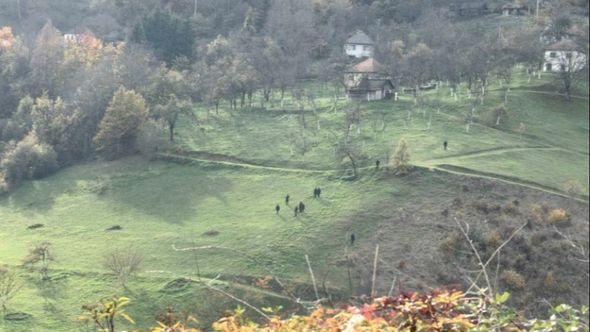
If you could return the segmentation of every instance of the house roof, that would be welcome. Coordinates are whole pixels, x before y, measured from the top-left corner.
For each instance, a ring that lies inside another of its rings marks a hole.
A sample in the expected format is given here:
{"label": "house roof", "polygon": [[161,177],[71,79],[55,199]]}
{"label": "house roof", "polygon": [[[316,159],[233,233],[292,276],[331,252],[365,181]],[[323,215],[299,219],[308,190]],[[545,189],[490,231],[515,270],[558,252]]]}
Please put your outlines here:
{"label": "house roof", "polygon": [[373,58],[369,58],[357,64],[351,68],[350,72],[361,73],[375,73],[380,71],[381,67],[380,63],[374,59]]}
{"label": "house roof", "polygon": [[487,9],[487,7],[488,7],[486,3],[482,1],[478,2],[479,1],[470,1],[463,3],[458,6],[454,6],[455,9],[461,10],[480,9]]}
{"label": "house roof", "polygon": [[579,48],[575,42],[574,42],[570,39],[563,39],[547,47],[547,50],[556,51],[574,51],[579,49]]}
{"label": "house roof", "polygon": [[526,5],[523,5],[515,3],[507,3],[501,7],[503,8],[501,9],[526,9]]}
{"label": "house roof", "polygon": [[356,32],[347,39],[347,43],[350,44],[356,44],[373,45],[374,43],[373,41],[367,34],[360,30],[357,30]]}
{"label": "house roof", "polygon": [[394,88],[393,84],[390,79],[383,78],[379,78],[375,79],[365,77],[361,80],[360,80],[358,84],[354,86],[349,88],[349,92],[373,91],[378,91],[383,89],[387,84],[392,88]]}

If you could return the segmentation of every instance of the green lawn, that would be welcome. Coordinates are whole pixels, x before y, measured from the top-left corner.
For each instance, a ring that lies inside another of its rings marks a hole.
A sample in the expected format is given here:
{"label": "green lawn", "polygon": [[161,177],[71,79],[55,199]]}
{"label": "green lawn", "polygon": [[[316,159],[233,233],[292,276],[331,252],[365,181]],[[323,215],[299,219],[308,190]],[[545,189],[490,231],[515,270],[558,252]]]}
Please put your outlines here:
{"label": "green lawn", "polygon": [[[435,165],[439,160],[476,171],[490,172],[521,179],[561,191],[567,181],[576,181],[584,190],[581,194],[588,195],[588,169],[589,113],[587,96],[567,102],[563,96],[545,94],[559,90],[546,74],[541,79],[531,78],[530,82],[522,74],[516,74],[510,85],[491,84],[483,104],[469,99],[466,84],[461,86],[459,99],[452,98],[447,87],[426,92],[424,105],[416,106],[410,95],[403,95],[398,102],[388,101],[352,104],[340,99],[335,105],[327,94],[318,93],[316,112],[305,105],[305,128],[302,124],[297,105],[288,94],[282,106],[277,100],[265,110],[239,110],[206,117],[204,109],[197,112],[198,123],[186,120],[180,124],[177,137],[186,150],[223,154],[263,164],[318,169],[334,169],[340,164],[335,158],[335,147],[344,135],[346,126],[345,109],[359,107],[362,113],[360,128],[352,127],[352,135],[361,142],[367,158],[364,164],[372,164],[375,159],[386,161],[396,141],[403,137],[409,141],[414,162],[420,165]],[[507,86],[511,89],[506,104],[507,113],[496,127],[489,111],[503,102]],[[476,122],[467,129],[466,115],[475,104]],[[506,152],[503,158],[489,158],[488,151]],[[547,152],[546,148],[559,148],[563,150],[559,155]],[[449,143],[449,151],[443,151],[442,143],[446,139]],[[524,132],[518,132],[521,122],[526,128]],[[469,156],[469,162],[456,157]],[[531,170],[531,162],[535,162],[535,169]],[[556,162],[555,157],[564,158]]]}
{"label": "green lawn", "polygon": [[[384,176],[370,168],[362,170],[360,179],[349,181],[344,179],[333,149],[345,131],[344,107],[358,107],[343,100],[332,103],[329,89],[318,87],[315,113],[306,105],[306,127],[302,126],[296,104],[288,94],[283,106],[277,99],[271,109],[210,112],[208,120],[204,109],[197,110],[198,124],[185,118],[180,120],[177,140],[188,153],[198,151],[231,156],[227,162],[248,163],[279,168],[234,166],[203,162],[184,165],[135,157],[112,162],[95,162],[71,167],[45,179],[28,182],[11,194],[0,198],[0,263],[17,266],[32,244],[51,240],[57,260],[52,267],[53,280],[47,285],[39,282],[37,274],[18,269],[27,286],[11,305],[10,310],[29,313],[33,318],[23,323],[0,322],[0,331],[49,331],[74,330],[82,326],[76,320],[82,304],[115,293],[128,295],[135,302],[129,310],[143,330],[154,323],[154,314],[173,302],[183,308],[193,308],[205,325],[236,303],[196,284],[168,293],[165,285],[176,278],[194,277],[197,269],[207,278],[259,277],[272,273],[297,285],[310,285],[304,256],[309,255],[317,275],[325,279],[327,288],[347,290],[346,270],[341,261],[350,232],[354,232],[362,245],[370,249],[380,222],[397,218],[420,203],[435,199],[431,213],[435,216],[462,191],[461,184],[449,181],[444,173],[421,171],[420,175],[403,178]],[[459,100],[454,100],[446,88],[427,92],[424,106],[417,107],[410,96],[405,95],[397,102],[388,101],[358,104],[363,113],[360,128],[353,127],[350,134],[360,141],[367,156],[362,165],[373,165],[375,158],[385,162],[394,144],[402,137],[410,141],[413,163],[425,166],[447,165],[460,167],[467,172],[482,172],[561,190],[565,181],[574,180],[588,193],[588,108],[586,99],[576,99],[568,104],[562,97],[531,93],[524,90],[547,91],[548,78],[529,82],[517,75],[512,83],[507,109],[509,114],[496,129],[478,121],[466,131],[465,114],[471,107],[463,85]],[[125,292],[100,264],[105,251],[133,245],[145,254],[144,270]],[[435,241],[442,233],[418,233],[412,224],[391,224],[402,253],[407,246]],[[232,293],[243,296],[260,305],[286,303],[276,294],[252,289],[246,280],[231,286]],[[503,101],[503,88],[493,84],[483,105],[476,105],[476,115],[481,119],[487,110]],[[283,202],[285,194],[290,194],[293,203],[305,201],[307,213],[297,218]],[[225,247],[192,253],[174,251],[173,245],[179,248],[194,246]],[[312,191],[317,185],[323,188],[323,200],[313,200]],[[528,129],[522,136],[516,131],[522,121]],[[124,229],[115,233],[104,230],[118,224]],[[27,226],[38,223],[44,224],[43,228],[28,231]],[[449,140],[449,151],[442,151],[443,140]],[[275,204],[283,206],[279,217],[274,212]],[[302,153],[302,139],[307,141],[308,150]],[[220,232],[215,236],[204,236],[211,231]]]}
{"label": "green lawn", "polygon": [[[278,276],[305,283],[309,282],[304,255],[309,254],[311,260],[317,263],[318,271],[323,271],[320,263],[343,248],[348,230],[337,226],[339,221],[361,209],[361,205],[384,192],[372,193],[372,181],[347,182],[320,175],[305,175],[280,172],[272,173],[257,170],[203,168],[133,158],[110,163],[96,163],[72,167],[44,180],[29,182],[10,196],[0,200],[0,263],[18,265],[32,244],[48,240],[52,243],[57,260],[52,267],[63,272],[65,286],[61,297],[45,299],[37,295],[39,289],[27,287],[27,292],[19,296],[11,308],[33,314],[35,318],[35,332],[51,327],[57,331],[64,317],[74,318],[80,311],[80,304],[117,292],[113,278],[106,276],[101,263],[103,254],[113,248],[133,245],[145,254],[143,282],[131,287],[133,291],[150,293],[170,280],[152,280],[156,278],[194,276],[196,267],[194,254],[173,251],[172,244],[180,248],[191,246],[223,246],[257,258],[253,261],[230,251],[206,250],[196,255],[200,272],[208,277],[237,275],[265,276],[271,271]],[[290,207],[283,205],[283,198],[288,192],[294,202],[305,201],[306,215],[295,218]],[[140,327],[153,322],[153,315],[157,310],[139,312]],[[340,287],[345,274],[335,269],[328,285]],[[319,184],[324,190],[323,200],[313,200],[312,189]],[[372,232],[367,222],[357,233],[359,238]],[[105,229],[114,225],[122,225],[123,231],[106,233]],[[28,231],[27,226],[38,223],[44,224],[43,228]],[[46,305],[54,306],[61,313],[54,317]],[[202,234],[214,230],[219,231],[219,236],[207,237]],[[284,207],[279,216],[274,213],[275,203]],[[402,188],[385,188],[385,192],[398,193]],[[195,301],[207,301],[207,297],[196,294]],[[27,273],[27,278],[36,279],[35,275]]]}

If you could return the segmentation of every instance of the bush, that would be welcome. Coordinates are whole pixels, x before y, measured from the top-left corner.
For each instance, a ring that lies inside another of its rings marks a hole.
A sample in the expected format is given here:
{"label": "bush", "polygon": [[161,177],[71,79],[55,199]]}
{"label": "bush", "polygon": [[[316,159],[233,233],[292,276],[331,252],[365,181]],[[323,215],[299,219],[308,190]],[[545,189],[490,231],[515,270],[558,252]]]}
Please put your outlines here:
{"label": "bush", "polygon": [[503,212],[506,214],[510,215],[514,215],[518,214],[518,206],[515,201],[511,201],[513,202],[508,202],[503,208]]}
{"label": "bush", "polygon": [[31,133],[13,147],[8,149],[2,156],[0,166],[1,171],[4,175],[0,185],[9,188],[18,184],[23,180],[40,178],[50,174],[58,168],[57,156],[52,147],[46,144],[39,142],[35,134]]}
{"label": "bush", "polygon": [[543,224],[545,221],[545,214],[542,207],[536,204],[531,207],[530,212],[530,219],[539,224]]}
{"label": "bush", "polygon": [[445,255],[450,256],[454,256],[458,247],[459,243],[458,242],[458,236],[455,234],[451,234],[441,242],[440,247],[440,249]]}
{"label": "bush", "polygon": [[583,187],[580,185],[578,181],[573,180],[569,180],[564,183],[563,188],[565,192],[571,195],[580,194],[582,194],[584,191]]}
{"label": "bush", "polygon": [[525,288],[526,284],[525,278],[519,273],[513,270],[506,270],[502,275],[502,279],[507,286],[509,288],[515,290],[521,290]]}
{"label": "bush", "polygon": [[486,239],[486,244],[488,248],[494,250],[499,247],[502,243],[502,238],[500,234],[497,230],[494,230],[487,234]]}
{"label": "bush", "polygon": [[559,209],[554,209],[550,211],[548,217],[547,216],[547,221],[552,224],[561,224],[570,220],[570,216],[569,215],[564,209],[561,209],[557,208]]}
{"label": "bush", "polygon": [[543,282],[543,286],[545,290],[546,291],[551,292],[551,291],[556,289],[557,285],[557,281],[554,275],[553,271],[549,271],[546,275]]}
{"label": "bush", "polygon": [[169,141],[165,137],[165,133],[166,129],[164,128],[163,124],[154,120],[148,120],[141,128],[137,140],[137,147],[139,152],[151,158],[160,151],[166,150],[171,147]]}

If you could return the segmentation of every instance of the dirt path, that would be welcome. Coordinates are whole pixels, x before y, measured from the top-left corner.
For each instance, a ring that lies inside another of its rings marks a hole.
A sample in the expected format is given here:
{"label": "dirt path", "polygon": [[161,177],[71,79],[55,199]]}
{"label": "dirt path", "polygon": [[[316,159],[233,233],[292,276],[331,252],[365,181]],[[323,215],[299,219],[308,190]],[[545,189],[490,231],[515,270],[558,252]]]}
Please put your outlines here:
{"label": "dirt path", "polygon": [[228,156],[224,158],[214,157],[216,158],[209,158],[203,154],[201,157],[195,157],[164,153],[157,153],[156,157],[163,160],[168,160],[189,163],[194,163],[215,164],[230,167],[246,168],[250,169],[297,173],[316,174],[324,174],[334,172],[334,170],[319,170],[309,169],[290,167],[268,166],[255,163]]}
{"label": "dirt path", "polygon": [[[589,198],[585,195],[581,195],[573,196],[559,189],[520,179],[496,174],[483,172],[453,165],[443,164],[430,164],[427,162],[417,163],[416,167],[439,171],[452,174],[473,177],[488,179],[525,187],[536,190],[568,198],[587,203]],[[340,171],[335,169],[327,170],[314,170],[299,168],[292,168],[268,166],[261,165],[245,162],[237,162],[238,158],[232,158],[230,155],[223,158],[216,157],[208,160],[204,155],[200,158],[172,154],[160,153],[156,156],[163,160],[175,161],[185,163],[217,164],[221,166],[280,172],[288,172],[290,173],[328,175]],[[562,149],[557,147],[551,148],[546,147],[534,148],[518,148],[490,149],[486,151],[479,151],[462,156],[468,157],[479,155],[498,153],[502,153],[508,151],[539,149],[551,150],[556,149]],[[359,170],[373,169],[374,165],[373,166],[360,167]],[[444,157],[436,160],[441,160],[448,157]],[[234,162],[226,161],[234,159]],[[458,155],[454,158],[460,157],[462,155]]]}
{"label": "dirt path", "polygon": [[507,176],[502,176],[497,174],[478,171],[453,165],[443,164],[438,165],[421,165],[417,166],[429,169],[457,175],[480,178],[511,184],[532,189],[567,198],[575,200],[580,202],[587,203],[589,202],[588,196],[584,195],[577,195],[575,196],[558,189],[533,182]]}
{"label": "dirt path", "polygon": [[460,159],[478,157],[490,155],[495,155],[502,154],[507,152],[526,151],[533,151],[537,150],[546,151],[562,151],[571,152],[569,150],[557,147],[535,146],[537,147],[497,147],[489,149],[480,150],[459,154],[452,154],[447,156],[443,156],[429,159],[421,162],[425,164],[429,164],[435,161],[450,159]]}

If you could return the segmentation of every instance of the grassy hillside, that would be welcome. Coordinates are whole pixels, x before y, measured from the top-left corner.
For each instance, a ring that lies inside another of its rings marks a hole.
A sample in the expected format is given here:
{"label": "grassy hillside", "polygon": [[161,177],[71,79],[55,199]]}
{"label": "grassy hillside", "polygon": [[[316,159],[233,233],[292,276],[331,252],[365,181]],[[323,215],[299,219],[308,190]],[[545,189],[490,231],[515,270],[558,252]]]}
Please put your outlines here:
{"label": "grassy hillside", "polygon": [[[18,269],[25,286],[8,310],[32,315],[23,322],[0,321],[0,331],[65,331],[84,327],[76,319],[82,305],[116,293],[129,296],[134,301],[129,310],[141,330],[153,325],[155,315],[171,304],[194,313],[205,326],[237,303],[187,278],[219,278],[215,284],[260,306],[283,304],[288,312],[298,309],[285,294],[292,293],[307,299],[313,298],[305,258],[308,254],[323,295],[359,294],[368,291],[373,251],[377,242],[383,247],[377,289],[386,293],[394,276],[407,289],[425,289],[441,285],[464,284],[459,267],[472,264],[456,233],[455,217],[471,223],[484,253],[494,249],[486,239],[496,230],[504,239],[523,222],[531,223],[517,243],[506,249],[502,269],[512,269],[525,276],[528,288],[514,290],[514,304],[526,306],[539,291],[550,300],[588,304],[584,273],[561,273],[579,270],[575,260],[560,259],[573,253],[567,241],[554,233],[544,214],[561,207],[571,216],[560,230],[587,247],[588,204],[549,193],[562,191],[564,182],[574,180],[583,188],[579,199],[588,194],[588,114],[587,95],[568,102],[553,93],[548,77],[528,83],[522,76],[512,82],[505,119],[494,128],[485,121],[485,112],[504,100],[503,88],[494,85],[482,105],[477,104],[478,121],[466,131],[465,114],[472,105],[464,88],[456,101],[445,87],[427,93],[424,105],[418,108],[407,94],[398,102],[377,102],[357,105],[362,111],[360,130],[352,129],[353,135],[361,140],[367,155],[359,180],[349,181],[334,155],[334,147],[345,128],[344,108],[357,106],[329,99],[330,90],[316,87],[318,111],[305,111],[306,128],[302,127],[296,104],[289,96],[282,106],[277,99],[269,110],[211,112],[207,118],[205,109],[197,110],[198,123],[182,118],[177,139],[186,151],[182,156],[168,155],[169,161],[149,161],[139,157],[74,166],[48,178],[26,183],[12,194],[0,198],[0,263],[17,266],[33,244],[50,240],[57,260],[50,268],[51,282],[41,282],[36,272]],[[124,291],[102,267],[103,255],[113,249],[134,246],[146,254],[142,273]],[[414,164],[421,166],[405,178],[372,168],[375,158],[384,163],[395,142],[403,137],[409,141]],[[272,274],[286,281],[287,289],[274,286],[264,290],[257,286],[256,279]],[[292,203],[306,202],[306,213],[296,218],[283,200],[288,193]],[[552,266],[557,280],[553,289],[544,291],[547,266]],[[450,239],[456,243],[456,254],[446,255],[440,250]],[[312,191],[317,185],[323,189],[322,199],[313,199]],[[352,292],[347,277],[346,264],[352,264]],[[310,147],[303,155],[300,143],[304,135]],[[174,250],[195,246],[207,247],[195,252]],[[353,232],[358,240],[352,248],[347,239]],[[528,128],[521,136],[517,129],[522,121]],[[525,249],[532,261],[522,265]],[[449,151],[442,150],[442,141],[449,140]],[[273,212],[276,203],[283,208],[278,216]],[[27,229],[32,224],[42,224],[41,229]],[[123,227],[120,231],[106,231],[116,225]],[[499,279],[502,289],[512,286]],[[519,203],[515,210],[508,205]]]}
{"label": "grassy hillside", "polygon": [[[297,103],[288,97],[282,104],[277,101],[266,111],[241,111],[208,116],[205,110],[198,111],[199,124],[186,120],[181,126],[178,136],[186,150],[222,154],[261,163],[323,169],[333,169],[338,163],[334,157],[334,148],[345,132],[346,116],[343,110],[358,107],[362,110],[362,117],[358,136],[371,163],[376,159],[386,161],[396,141],[403,137],[410,142],[414,163],[434,167],[447,164],[472,170],[516,178],[559,191],[563,190],[566,183],[573,182],[579,187],[578,194],[588,196],[588,160],[589,120],[588,97],[581,86],[578,96],[568,103],[559,93],[556,83],[548,76],[529,81],[519,74],[509,86],[492,85],[482,104],[469,98],[466,86],[462,86],[456,101],[446,87],[425,93],[425,102],[422,106],[415,105],[410,95],[403,95],[399,102],[386,101],[352,105],[343,100],[333,103],[329,96],[329,90],[315,89],[317,112],[308,110],[305,114],[306,128],[302,126]],[[503,102],[508,87],[510,89],[505,106],[507,113],[496,127],[492,110]],[[475,103],[475,122],[467,132],[467,114]],[[444,152],[441,145],[445,139],[449,141],[449,150]],[[307,152],[302,149],[304,139],[308,144]],[[526,127],[524,133],[519,131],[521,122]]]}
{"label": "grassy hillside", "polygon": [[[113,294],[124,294],[134,299],[130,311],[143,329],[153,323],[155,313],[163,311],[171,303],[181,309],[188,308],[206,325],[236,303],[193,282],[184,287],[182,278],[196,278],[197,267],[203,277],[212,278],[219,275],[226,290],[265,306],[275,303],[294,309],[282,291],[270,292],[255,290],[253,277],[275,275],[293,283],[294,291],[305,298],[313,298],[309,285],[302,288],[296,284],[310,284],[303,255],[309,255],[318,281],[335,295],[348,291],[344,255],[349,233],[354,233],[358,241],[349,250],[355,257],[353,276],[355,293],[366,291],[371,253],[377,242],[384,246],[379,285],[380,292],[387,292],[392,272],[401,271],[400,280],[409,289],[448,284],[443,278],[455,269],[440,271],[435,262],[441,259],[439,245],[454,229],[452,221],[443,218],[441,212],[459,198],[469,207],[479,199],[505,204],[511,197],[520,199],[524,218],[533,204],[545,200],[571,213],[574,234],[587,234],[588,212],[584,205],[549,195],[539,196],[532,191],[469,181],[440,172],[417,171],[407,178],[392,177],[386,173],[367,170],[362,179],[354,182],[340,180],[332,173],[314,173],[224,166],[213,162],[183,165],[132,158],[110,163],[95,163],[73,167],[47,179],[28,183],[12,195],[0,200],[0,250],[3,264],[18,265],[30,246],[45,239],[51,241],[57,261],[51,267],[51,281],[43,283],[36,272],[20,271],[27,287],[10,306],[11,311],[28,313],[33,316],[25,322],[0,322],[5,329],[20,331],[70,330],[81,325],[74,319],[81,312],[80,305]],[[129,290],[123,290],[101,265],[103,255],[111,249],[135,246],[145,254],[144,271],[129,286]],[[295,218],[281,200],[287,192],[295,202],[303,200],[307,206],[305,215]],[[452,208],[475,225],[488,217],[481,212]],[[195,246],[224,246],[195,253],[174,251],[173,245],[179,248]],[[323,188],[323,199],[314,200],[310,192],[316,184]],[[278,217],[272,209],[278,202],[284,208]],[[114,225],[121,225],[122,231],[110,232],[104,230]],[[44,227],[31,231],[26,227],[40,222]],[[401,259],[408,261],[404,270],[398,270]],[[560,292],[572,298],[573,289]],[[505,225],[518,224],[516,218]],[[559,270],[571,270],[563,265]]]}

